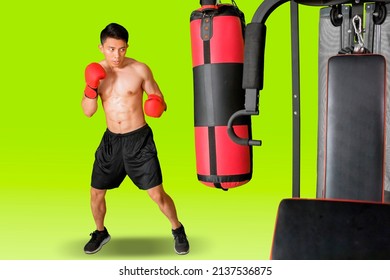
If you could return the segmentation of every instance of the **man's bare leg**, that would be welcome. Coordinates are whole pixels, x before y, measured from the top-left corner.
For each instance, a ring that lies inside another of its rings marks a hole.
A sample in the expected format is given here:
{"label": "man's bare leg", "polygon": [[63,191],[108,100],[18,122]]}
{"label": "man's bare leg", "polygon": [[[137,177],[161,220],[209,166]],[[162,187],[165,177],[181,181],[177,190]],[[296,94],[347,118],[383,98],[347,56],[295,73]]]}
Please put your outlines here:
{"label": "man's bare leg", "polygon": [[104,229],[104,220],[106,212],[106,203],[105,198],[106,190],[101,190],[91,187],[91,208],[93,217],[96,225],[96,229],[99,231],[103,231]]}
{"label": "man's bare leg", "polygon": [[167,217],[171,224],[172,228],[172,229],[176,229],[180,227],[181,225],[179,221],[177,216],[177,212],[173,201],[169,195],[165,192],[161,184],[157,186],[147,190],[148,193],[152,200],[157,203],[162,213]]}
{"label": "man's bare leg", "polygon": [[102,247],[105,244],[110,240],[110,236],[107,230],[104,225],[104,220],[106,212],[106,205],[105,198],[106,190],[99,190],[92,187],[91,190],[91,208],[93,216],[96,226],[96,230],[90,234],[91,238],[89,242],[84,246],[84,252],[88,254],[92,254],[98,252]]}
{"label": "man's bare leg", "polygon": [[175,250],[177,254],[187,254],[189,251],[189,243],[187,239],[185,231],[183,226],[178,219],[176,209],[173,201],[169,195],[163,189],[162,184],[152,188],[147,191],[152,200],[156,202],[160,209],[163,214],[167,217],[171,224],[172,228],[172,233],[174,237],[175,243]]}

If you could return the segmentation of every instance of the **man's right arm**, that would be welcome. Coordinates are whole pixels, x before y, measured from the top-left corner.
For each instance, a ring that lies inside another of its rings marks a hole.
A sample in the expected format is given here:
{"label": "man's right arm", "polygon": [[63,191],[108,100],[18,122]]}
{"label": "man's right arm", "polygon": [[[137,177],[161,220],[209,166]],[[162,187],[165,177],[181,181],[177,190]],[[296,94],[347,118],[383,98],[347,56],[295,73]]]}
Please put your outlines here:
{"label": "man's right arm", "polygon": [[82,101],[82,105],[83,111],[86,116],[91,117],[97,110],[97,106],[98,88],[101,80],[106,77],[106,73],[103,67],[99,63],[95,63],[95,62],[88,65],[85,70],[85,78],[86,84]]}
{"label": "man's right arm", "polygon": [[88,117],[92,117],[97,110],[98,106],[97,102],[97,98],[93,99],[87,98],[83,93],[83,97],[81,103],[81,104],[84,114]]}

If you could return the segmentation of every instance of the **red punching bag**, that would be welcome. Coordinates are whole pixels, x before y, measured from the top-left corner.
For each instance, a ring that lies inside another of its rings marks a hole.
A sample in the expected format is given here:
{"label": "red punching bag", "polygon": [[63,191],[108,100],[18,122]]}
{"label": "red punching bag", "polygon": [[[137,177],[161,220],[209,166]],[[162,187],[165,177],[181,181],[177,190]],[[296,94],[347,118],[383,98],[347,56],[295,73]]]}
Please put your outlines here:
{"label": "red punching bag", "polygon": [[[227,132],[228,121],[232,114],[244,108],[245,102],[245,92],[242,88],[242,81],[244,49],[244,36],[245,24],[244,15],[235,4],[216,4],[216,0],[204,0],[200,9],[192,12],[190,20],[194,91],[194,108],[195,142],[197,175],[200,182],[208,186],[226,190],[246,183],[252,178],[252,150],[251,146],[240,145],[232,141]],[[251,119],[247,115],[236,119],[233,128],[238,137],[251,138]]]}

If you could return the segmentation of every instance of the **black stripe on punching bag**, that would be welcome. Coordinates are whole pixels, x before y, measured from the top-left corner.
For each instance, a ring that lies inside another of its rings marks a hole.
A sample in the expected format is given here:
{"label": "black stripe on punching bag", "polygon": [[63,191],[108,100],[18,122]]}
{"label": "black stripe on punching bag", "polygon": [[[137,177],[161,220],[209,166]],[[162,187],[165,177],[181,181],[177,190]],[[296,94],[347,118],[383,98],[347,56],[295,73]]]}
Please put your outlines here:
{"label": "black stripe on punching bag", "polygon": [[226,176],[222,175],[202,175],[198,174],[197,177],[199,181],[208,182],[215,184],[218,184],[232,182],[241,182],[250,180],[252,178],[252,174],[250,173],[246,173],[248,174],[228,175]]}
{"label": "black stripe on punching bag", "polygon": [[[237,83],[237,79],[242,78],[243,65],[239,63],[223,63],[219,64],[211,64],[201,65],[193,68],[194,86],[194,118],[195,126],[227,126],[230,116],[237,111],[244,109],[245,101],[245,90],[241,87],[241,83]],[[250,125],[250,117],[246,116],[235,119],[235,125]]]}
{"label": "black stripe on punching bag", "polygon": [[208,127],[209,148],[210,169],[210,175],[217,175],[217,165],[216,161],[217,157],[216,152],[216,145],[215,132],[215,128],[213,127]]}
{"label": "black stripe on punching bag", "polygon": [[203,41],[204,58],[204,62],[205,64],[209,64],[211,62],[210,53],[210,41]]}
{"label": "black stripe on punching bag", "polygon": [[[201,27],[201,36],[203,43],[203,50],[204,64],[210,64],[211,60],[210,40],[212,36],[212,20],[211,15],[206,15],[202,18]],[[217,175],[217,165],[216,161],[217,161],[216,149],[215,128],[213,127],[208,127],[209,151],[210,175]],[[214,116],[214,112],[213,108],[215,107],[213,100],[212,95],[206,96],[207,100],[206,105],[210,106],[208,111],[212,114],[208,114],[209,122],[213,122]],[[212,92],[211,83],[212,85],[211,74],[212,73],[205,73],[204,77],[205,81],[209,81],[204,85],[208,85],[206,91],[207,92]]]}

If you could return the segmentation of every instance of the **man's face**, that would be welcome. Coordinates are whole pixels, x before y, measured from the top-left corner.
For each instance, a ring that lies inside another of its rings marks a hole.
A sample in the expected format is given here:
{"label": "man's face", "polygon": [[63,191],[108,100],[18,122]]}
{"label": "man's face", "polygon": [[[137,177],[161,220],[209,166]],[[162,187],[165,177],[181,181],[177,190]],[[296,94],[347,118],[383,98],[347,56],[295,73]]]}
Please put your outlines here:
{"label": "man's face", "polygon": [[112,38],[107,38],[103,44],[104,45],[99,45],[99,48],[105,57],[105,58],[109,65],[110,66],[114,68],[120,68],[124,60],[126,53],[128,45],[125,41]]}

